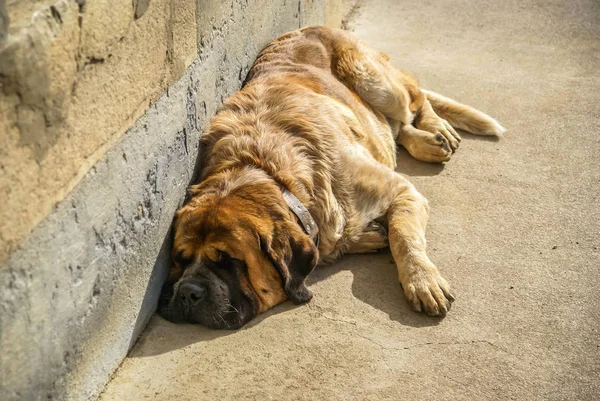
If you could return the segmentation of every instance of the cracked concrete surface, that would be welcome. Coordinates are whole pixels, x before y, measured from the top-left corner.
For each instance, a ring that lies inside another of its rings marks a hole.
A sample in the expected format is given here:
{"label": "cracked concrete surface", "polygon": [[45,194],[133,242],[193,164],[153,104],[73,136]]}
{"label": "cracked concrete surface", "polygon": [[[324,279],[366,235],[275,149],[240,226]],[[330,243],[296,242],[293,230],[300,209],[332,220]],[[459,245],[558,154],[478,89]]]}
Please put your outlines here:
{"label": "cracked concrete surface", "polygon": [[103,394],[102,400],[309,399],[593,400],[600,394],[600,285],[599,277],[600,217],[599,199],[600,103],[600,7],[594,1],[483,1],[455,0],[443,2],[366,0],[349,27],[372,46],[388,53],[396,66],[419,75],[423,86],[477,107],[496,117],[510,132],[498,142],[465,135],[459,151],[445,167],[418,163],[401,150],[398,168],[430,199],[429,254],[456,291],[458,298],[446,319],[433,319],[410,311],[400,291],[389,252],[345,258],[335,265],[318,269],[309,280],[316,297],[304,306],[281,305],[239,331],[218,332],[191,325],[173,325],[156,316]]}

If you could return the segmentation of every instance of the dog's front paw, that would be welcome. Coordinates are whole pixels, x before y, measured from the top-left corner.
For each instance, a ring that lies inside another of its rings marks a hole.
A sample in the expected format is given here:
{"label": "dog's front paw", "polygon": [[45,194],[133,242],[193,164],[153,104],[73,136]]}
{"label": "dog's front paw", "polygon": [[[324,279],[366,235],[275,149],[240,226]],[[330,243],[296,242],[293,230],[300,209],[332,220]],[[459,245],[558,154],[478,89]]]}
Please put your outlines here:
{"label": "dog's front paw", "polygon": [[424,118],[417,122],[416,127],[421,130],[429,132],[437,136],[441,136],[444,141],[451,150],[452,152],[456,151],[459,146],[460,141],[462,140],[460,136],[448,122],[448,121],[437,116],[428,116],[430,117]]}
{"label": "dog's front paw", "polygon": [[455,299],[450,291],[450,287],[446,280],[439,273],[435,266],[420,266],[410,269],[410,273],[400,278],[403,289],[408,302],[412,309],[418,312],[423,311],[431,316],[444,316],[450,310],[451,304]]}

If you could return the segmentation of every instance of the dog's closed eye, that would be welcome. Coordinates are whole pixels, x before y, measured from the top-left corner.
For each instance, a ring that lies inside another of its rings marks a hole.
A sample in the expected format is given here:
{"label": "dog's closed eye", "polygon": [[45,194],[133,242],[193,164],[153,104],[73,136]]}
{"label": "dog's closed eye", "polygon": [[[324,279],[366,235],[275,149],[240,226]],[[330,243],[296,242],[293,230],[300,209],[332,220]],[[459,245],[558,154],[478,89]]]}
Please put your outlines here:
{"label": "dog's closed eye", "polygon": [[190,257],[185,256],[183,251],[181,250],[176,253],[174,257],[174,261],[181,267],[183,268],[192,263],[192,258]]}
{"label": "dog's closed eye", "polygon": [[220,265],[224,265],[228,264],[231,260],[231,259],[230,255],[226,252],[218,250],[217,253],[217,258],[216,263],[217,261]]}

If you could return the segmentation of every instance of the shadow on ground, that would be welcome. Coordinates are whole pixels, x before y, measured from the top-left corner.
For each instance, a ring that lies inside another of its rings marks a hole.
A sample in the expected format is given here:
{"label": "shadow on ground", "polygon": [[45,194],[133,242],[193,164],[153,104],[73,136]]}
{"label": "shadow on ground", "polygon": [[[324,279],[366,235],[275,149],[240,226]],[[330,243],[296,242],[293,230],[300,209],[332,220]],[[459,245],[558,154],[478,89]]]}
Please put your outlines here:
{"label": "shadow on ground", "polygon": [[[387,314],[390,319],[404,325],[416,328],[434,326],[439,324],[443,319],[430,317],[420,313],[413,312],[408,306],[397,278],[396,268],[391,253],[386,249],[377,253],[362,255],[352,255],[352,259],[343,258],[335,264],[328,266],[320,266],[306,279],[309,287],[342,271],[349,271],[353,274],[352,287],[352,293],[355,298]],[[208,342],[223,337],[250,330],[259,325],[264,321],[277,314],[288,312],[300,306],[286,302],[258,316],[241,329],[237,330],[215,330],[193,324],[174,324],[157,315],[153,316],[152,321],[132,351],[130,357],[144,357],[166,353],[199,342]],[[376,258],[376,263],[372,262]]]}
{"label": "shadow on ground", "polygon": [[[397,158],[397,166],[396,171],[401,173],[410,177],[435,176],[441,173],[444,169],[446,164],[442,164],[422,162],[415,159],[402,147],[398,147]],[[496,136],[488,136],[474,135],[461,130],[457,130],[463,140],[472,141],[470,140],[489,142],[496,142],[500,141],[500,138]],[[456,152],[460,152],[460,148]]]}
{"label": "shadow on ground", "polygon": [[397,166],[396,171],[408,176],[418,177],[419,176],[434,176],[440,174],[444,169],[445,165],[443,164],[422,162],[415,159],[403,148],[399,146],[397,154]]}

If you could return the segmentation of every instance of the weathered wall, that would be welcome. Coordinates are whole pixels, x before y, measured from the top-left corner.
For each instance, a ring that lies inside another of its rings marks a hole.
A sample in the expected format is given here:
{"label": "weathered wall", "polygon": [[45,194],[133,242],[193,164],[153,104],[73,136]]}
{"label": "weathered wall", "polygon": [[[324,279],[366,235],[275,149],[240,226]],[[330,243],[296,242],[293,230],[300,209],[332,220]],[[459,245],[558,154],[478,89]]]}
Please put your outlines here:
{"label": "weathered wall", "polygon": [[338,24],[351,3],[347,0],[106,0],[0,0],[0,350],[0,400],[94,399],[126,353],[154,309],[168,265],[169,226],[189,182],[199,152],[197,139],[202,128],[224,98],[239,88],[256,54],[269,40],[286,31],[310,24]]}

